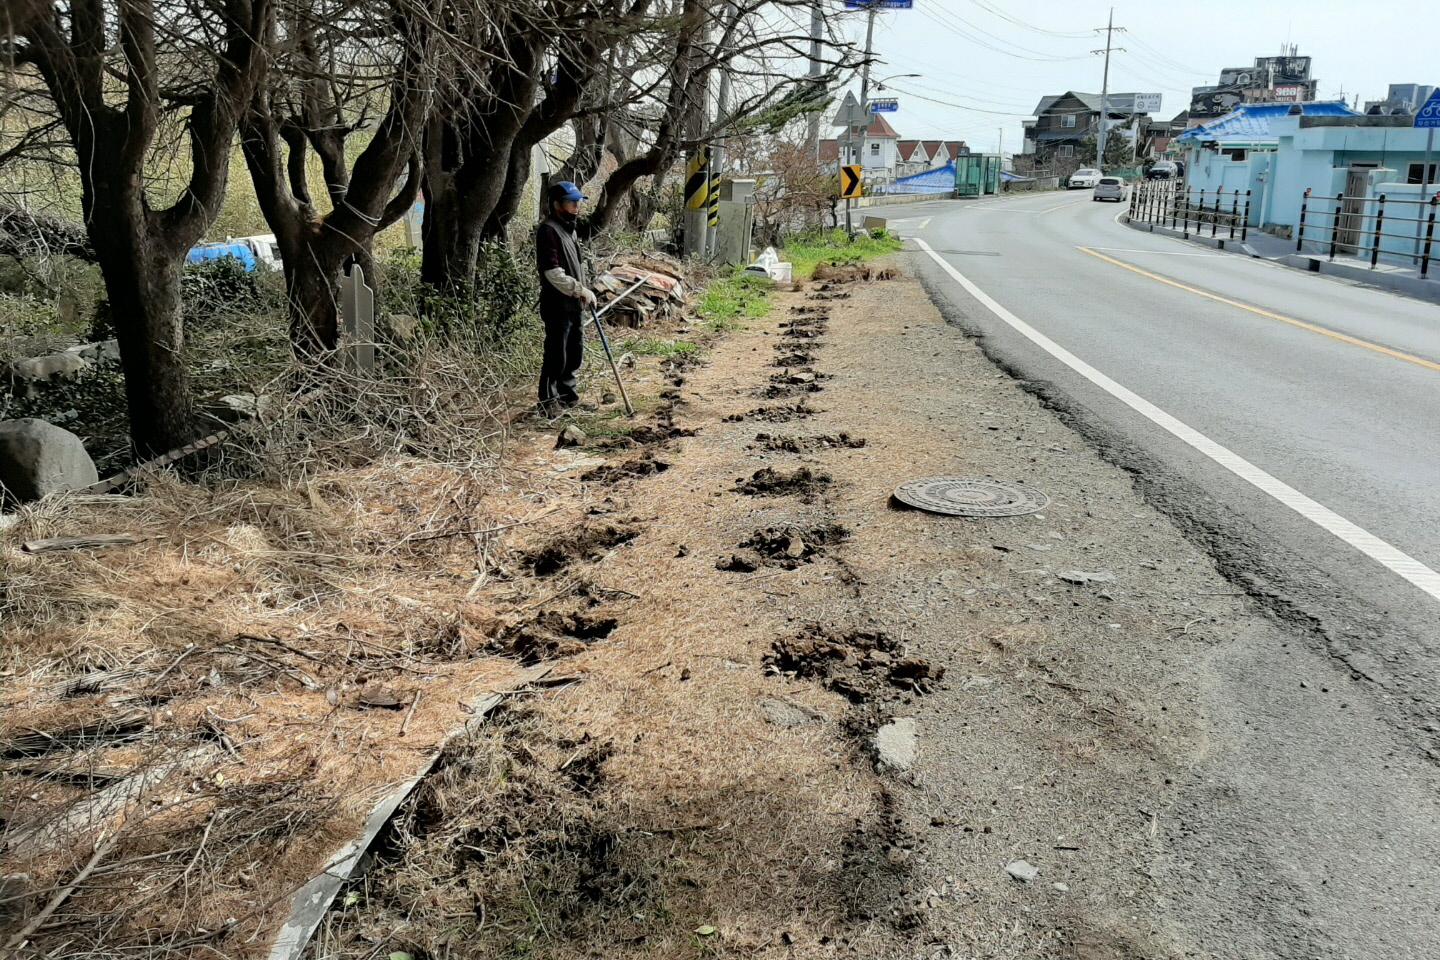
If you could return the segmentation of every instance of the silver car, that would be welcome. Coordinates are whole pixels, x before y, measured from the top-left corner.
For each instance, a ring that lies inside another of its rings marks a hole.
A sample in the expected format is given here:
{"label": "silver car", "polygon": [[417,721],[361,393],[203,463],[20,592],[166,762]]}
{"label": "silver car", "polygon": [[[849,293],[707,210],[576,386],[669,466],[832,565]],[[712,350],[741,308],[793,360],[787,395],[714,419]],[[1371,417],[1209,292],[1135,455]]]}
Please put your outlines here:
{"label": "silver car", "polygon": [[1103,176],[1098,179],[1093,191],[1092,200],[1096,201],[1109,200],[1120,202],[1124,200],[1126,192],[1125,182],[1121,177]]}
{"label": "silver car", "polygon": [[1090,168],[1076,170],[1068,179],[1067,189],[1086,188],[1093,188],[1096,184],[1101,175],[1101,170]]}

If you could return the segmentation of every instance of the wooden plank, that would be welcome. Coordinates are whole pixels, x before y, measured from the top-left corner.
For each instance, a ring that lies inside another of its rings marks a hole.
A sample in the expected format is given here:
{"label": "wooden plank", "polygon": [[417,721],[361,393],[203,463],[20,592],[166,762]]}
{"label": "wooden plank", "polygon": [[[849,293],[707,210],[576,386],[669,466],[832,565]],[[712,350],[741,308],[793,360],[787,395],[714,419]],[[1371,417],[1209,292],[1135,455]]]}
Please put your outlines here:
{"label": "wooden plank", "polygon": [[430,772],[448,742],[466,730],[470,724],[480,722],[509,695],[540,680],[554,668],[542,664],[522,671],[510,690],[482,695],[468,704],[470,719],[451,730],[429,753],[418,771],[385,794],[372,809],[359,834],[333,854],[321,872],[301,887],[292,899],[291,913],[273,943],[268,960],[299,960],[342,886],[349,881],[361,858],[400,805]]}
{"label": "wooden plank", "polygon": [[45,538],[25,542],[22,546],[23,551],[33,554],[85,549],[101,549],[110,547],[134,545],[154,538],[135,534],[113,534],[70,537]]}

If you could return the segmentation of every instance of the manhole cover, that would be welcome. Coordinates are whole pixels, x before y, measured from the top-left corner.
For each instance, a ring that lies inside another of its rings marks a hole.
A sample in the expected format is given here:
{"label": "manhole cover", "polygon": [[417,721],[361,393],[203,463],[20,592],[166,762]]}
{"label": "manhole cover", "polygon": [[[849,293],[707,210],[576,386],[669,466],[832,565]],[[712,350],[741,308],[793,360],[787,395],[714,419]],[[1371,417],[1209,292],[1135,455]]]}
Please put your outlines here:
{"label": "manhole cover", "polygon": [[900,501],[923,510],[949,515],[973,517],[1000,517],[1030,514],[1044,509],[1050,500],[1044,494],[1020,487],[987,480],[956,477],[932,477],[908,481],[896,488],[894,495]]}

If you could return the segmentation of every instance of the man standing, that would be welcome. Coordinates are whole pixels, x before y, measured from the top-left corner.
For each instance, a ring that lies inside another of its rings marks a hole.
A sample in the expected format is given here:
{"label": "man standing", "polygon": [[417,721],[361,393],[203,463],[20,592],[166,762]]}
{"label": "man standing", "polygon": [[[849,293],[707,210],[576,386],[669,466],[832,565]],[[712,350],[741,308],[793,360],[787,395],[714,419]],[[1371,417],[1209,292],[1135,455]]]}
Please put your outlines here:
{"label": "man standing", "polygon": [[539,411],[551,417],[577,403],[576,374],[581,364],[583,347],[583,310],[595,305],[596,297],[588,287],[584,266],[575,234],[580,202],[586,198],[572,181],[561,181],[548,188],[550,214],[540,225],[537,232],[537,261],[541,279],[540,314],[545,329],[544,350],[539,382]]}

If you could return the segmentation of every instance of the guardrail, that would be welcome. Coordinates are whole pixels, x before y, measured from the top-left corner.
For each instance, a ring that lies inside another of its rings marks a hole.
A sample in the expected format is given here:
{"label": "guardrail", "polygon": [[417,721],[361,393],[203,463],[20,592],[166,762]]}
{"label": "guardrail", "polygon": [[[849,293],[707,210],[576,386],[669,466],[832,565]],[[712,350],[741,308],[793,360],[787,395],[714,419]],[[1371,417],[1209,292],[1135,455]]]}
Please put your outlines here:
{"label": "guardrail", "polygon": [[1137,182],[1131,189],[1129,213],[1131,220],[1145,221],[1182,231],[1187,240],[1192,233],[1203,236],[1207,227],[1211,238],[1217,238],[1222,230],[1228,231],[1228,239],[1247,240],[1252,196],[1250,191],[1227,191],[1187,187],[1169,179]]}
{"label": "guardrail", "polygon": [[1332,262],[1340,254],[1368,258],[1373,270],[1383,254],[1418,261],[1420,279],[1426,279],[1434,256],[1435,227],[1440,200],[1440,192],[1428,199],[1389,198],[1384,194],[1374,197],[1350,195],[1318,196],[1307,189],[1302,200],[1295,236],[1297,252],[1303,252],[1307,240],[1327,253]]}

